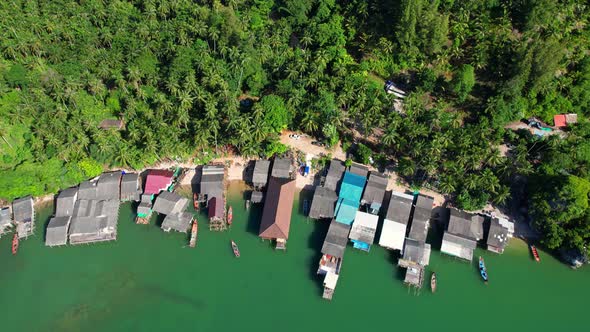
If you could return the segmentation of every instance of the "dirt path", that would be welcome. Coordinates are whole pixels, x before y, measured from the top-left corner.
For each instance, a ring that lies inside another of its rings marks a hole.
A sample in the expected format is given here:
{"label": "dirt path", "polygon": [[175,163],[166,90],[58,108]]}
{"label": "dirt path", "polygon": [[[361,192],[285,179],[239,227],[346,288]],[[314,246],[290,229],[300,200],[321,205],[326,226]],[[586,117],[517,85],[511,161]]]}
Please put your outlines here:
{"label": "dirt path", "polygon": [[336,146],[331,149],[325,147],[321,147],[311,144],[315,139],[307,135],[303,135],[298,139],[293,139],[288,136],[292,134],[297,134],[296,132],[288,131],[284,131],[281,135],[280,142],[290,147],[303,152],[313,154],[315,158],[322,154],[325,155],[331,154],[333,158],[342,160],[346,160],[346,153],[342,149],[340,141]]}

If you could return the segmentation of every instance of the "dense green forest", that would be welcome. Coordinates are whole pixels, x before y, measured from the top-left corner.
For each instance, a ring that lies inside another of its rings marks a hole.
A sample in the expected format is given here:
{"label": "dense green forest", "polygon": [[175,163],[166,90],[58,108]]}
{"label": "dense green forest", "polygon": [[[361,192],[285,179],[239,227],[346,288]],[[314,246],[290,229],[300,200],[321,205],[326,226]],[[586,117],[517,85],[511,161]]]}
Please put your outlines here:
{"label": "dense green forest", "polygon": [[[586,1],[518,0],[399,0],[229,0],[225,1],[161,0],[8,0],[0,2],[0,152],[0,196],[9,200],[23,195],[53,192],[98,174],[106,167],[141,168],[162,159],[204,161],[231,148],[246,156],[269,156],[284,149],[277,137],[284,128],[304,131],[332,145],[339,141],[362,162],[372,155],[378,166],[393,165],[406,181],[416,187],[425,186],[447,194],[459,207],[473,211],[487,204],[529,206],[529,211],[547,246],[584,249],[590,240],[590,214],[587,203],[590,190],[590,102],[589,7]],[[509,123],[533,116],[553,125],[552,116],[561,113],[578,113],[579,124],[568,127],[564,134],[539,138],[524,130],[514,131],[503,128]],[[409,94],[400,108],[395,96],[384,91],[384,80],[393,80]],[[123,119],[125,130],[97,128],[103,119]]]}

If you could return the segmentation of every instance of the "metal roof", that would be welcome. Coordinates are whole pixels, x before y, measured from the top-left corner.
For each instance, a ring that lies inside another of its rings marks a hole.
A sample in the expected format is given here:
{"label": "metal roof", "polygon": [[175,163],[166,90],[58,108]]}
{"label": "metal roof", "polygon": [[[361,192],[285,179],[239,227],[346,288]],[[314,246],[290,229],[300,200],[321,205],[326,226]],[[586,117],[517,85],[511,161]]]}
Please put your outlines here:
{"label": "metal roof", "polygon": [[379,216],[359,211],[357,211],[355,219],[350,232],[349,237],[351,240],[355,240],[363,242],[369,245],[373,243],[378,223]]}
{"label": "metal roof", "polygon": [[366,185],[362,198],[361,203],[364,204],[370,204],[377,203],[380,207],[383,202],[384,197],[388,181],[387,177],[383,174],[371,172]]}
{"label": "metal roof", "polygon": [[13,219],[15,223],[30,222],[34,222],[34,215],[33,200],[31,196],[21,198],[17,199],[12,202],[12,207]]}
{"label": "metal roof", "polygon": [[187,232],[191,222],[193,219],[193,214],[188,212],[183,212],[181,213],[177,213],[166,216],[162,223],[161,228],[166,231],[174,230],[180,232]]}
{"label": "metal roof", "polygon": [[173,172],[168,170],[150,170],[147,176],[145,185],[144,194],[158,194],[160,191],[165,190],[169,187],[172,182],[173,178]]}
{"label": "metal roof", "polygon": [[6,227],[12,223],[11,213],[10,208],[6,207],[0,209],[0,228]]}
{"label": "metal roof", "polygon": [[200,181],[200,193],[207,195],[208,198],[219,196],[219,197],[223,196],[224,192],[224,180],[225,170],[224,166],[220,165],[207,165],[202,167],[202,173]]}
{"label": "metal roof", "polygon": [[81,200],[85,200],[96,199],[97,195],[97,184],[96,180],[88,180],[90,181],[85,181],[81,183],[80,182],[78,193],[78,199]]}
{"label": "metal roof", "polygon": [[135,173],[127,173],[122,176],[120,192],[121,200],[139,201],[141,193],[140,187],[141,187],[139,174]]}
{"label": "metal roof", "polygon": [[411,195],[396,192],[392,192],[392,194],[386,214],[385,219],[387,219],[399,223],[407,225],[409,221],[413,201],[414,197]]}
{"label": "metal roof", "polygon": [[272,170],[271,172],[271,176],[277,178],[290,178],[290,174],[291,170],[292,160],[288,158],[275,158],[273,162]]}
{"label": "metal roof", "polygon": [[427,252],[426,250],[426,246],[430,246],[423,242],[410,239],[406,239],[403,257],[404,260],[414,262],[423,266],[427,265],[428,258],[425,257]]}
{"label": "metal roof", "polygon": [[506,219],[492,218],[490,225],[489,234],[488,233],[487,244],[488,246],[492,246],[497,248],[504,249],[511,235],[509,228],[511,228],[506,224],[509,223]]}
{"label": "metal roof", "polygon": [[183,212],[188,205],[189,201],[185,198],[175,193],[166,191],[162,191],[157,197],[153,206],[153,210],[161,214],[165,214],[165,215]]}
{"label": "metal roof", "polygon": [[367,166],[360,164],[356,163],[352,163],[352,164],[349,169],[349,172],[358,175],[362,177],[366,177],[368,174],[369,170]]}
{"label": "metal roof", "polygon": [[208,204],[208,217],[211,218],[223,218],[225,211],[224,201],[223,201],[222,197],[218,196],[209,199]]}
{"label": "metal roof", "polygon": [[78,188],[74,187],[75,188],[69,188],[62,191],[57,195],[56,202],[56,210],[55,215],[56,217],[71,216],[73,215],[75,203],[78,197]]}
{"label": "metal roof", "polygon": [[51,218],[47,226],[46,233],[45,244],[48,246],[66,245],[67,241],[68,231],[70,224],[71,220],[71,216],[64,216],[62,217],[55,217]]}
{"label": "metal roof", "polygon": [[444,232],[441,248],[441,252],[450,255],[471,261],[473,257],[473,252],[476,247],[476,243],[474,240],[463,237],[459,235],[455,235],[448,232]]}
{"label": "metal roof", "polygon": [[252,203],[260,203],[263,201],[264,197],[264,196],[263,192],[259,191],[253,191],[252,190],[250,199]]}
{"label": "metal roof", "polygon": [[341,161],[336,159],[332,159],[329,166],[324,185],[327,188],[336,191],[344,173],[346,169],[345,164]]}
{"label": "metal roof", "polygon": [[459,235],[466,238],[475,240],[479,240],[483,238],[483,216],[475,215],[462,211],[453,208],[450,211],[450,217],[447,231],[452,234]]}
{"label": "metal roof", "polygon": [[334,216],[335,204],[338,198],[334,190],[322,187],[316,187],[311,205],[309,212],[309,217],[314,219],[327,218],[333,218]]}
{"label": "metal roof", "polygon": [[401,223],[396,222],[388,219],[384,219],[383,225],[379,241],[379,245],[383,247],[395,250],[402,250],[403,248],[407,228],[407,224]]}
{"label": "metal roof", "polygon": [[349,200],[353,202],[360,202],[360,201],[366,181],[366,178],[362,176],[349,172],[345,172],[344,176],[339,193],[339,198],[343,198]]}
{"label": "metal roof", "polygon": [[96,191],[96,199],[103,200],[120,200],[120,188],[121,172],[107,172],[100,175],[97,186]]}
{"label": "metal roof", "polygon": [[359,203],[357,203],[344,199],[339,199],[336,206],[335,215],[336,215],[335,220],[338,222],[346,224],[351,225],[354,220],[357,211],[359,207]]}
{"label": "metal roof", "polygon": [[294,198],[295,186],[295,180],[271,178],[268,186],[267,197],[265,201],[260,227],[259,236],[263,238],[282,239],[288,239]]}
{"label": "metal roof", "polygon": [[411,225],[409,235],[408,237],[415,240],[423,242],[426,241],[428,231],[429,223],[431,216],[434,199],[430,197],[419,195],[415,206]]}
{"label": "metal roof", "polygon": [[262,187],[267,185],[270,167],[270,161],[268,160],[257,160],[256,159],[253,174],[252,182],[255,186]]}
{"label": "metal roof", "polygon": [[348,241],[348,237],[350,230],[350,226],[333,220],[330,224],[328,231],[321,250],[322,254],[327,254],[335,257],[342,258]]}

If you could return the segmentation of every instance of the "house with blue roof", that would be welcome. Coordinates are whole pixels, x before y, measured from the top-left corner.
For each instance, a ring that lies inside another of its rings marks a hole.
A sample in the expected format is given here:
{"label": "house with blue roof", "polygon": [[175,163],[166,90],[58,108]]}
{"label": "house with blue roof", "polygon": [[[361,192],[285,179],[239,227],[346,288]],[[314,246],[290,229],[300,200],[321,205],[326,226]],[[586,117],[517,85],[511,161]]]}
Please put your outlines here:
{"label": "house with blue roof", "polygon": [[355,218],[356,212],[359,208],[362,195],[366,181],[366,177],[347,171],[344,175],[341,185],[336,208],[336,221],[344,224],[351,225]]}

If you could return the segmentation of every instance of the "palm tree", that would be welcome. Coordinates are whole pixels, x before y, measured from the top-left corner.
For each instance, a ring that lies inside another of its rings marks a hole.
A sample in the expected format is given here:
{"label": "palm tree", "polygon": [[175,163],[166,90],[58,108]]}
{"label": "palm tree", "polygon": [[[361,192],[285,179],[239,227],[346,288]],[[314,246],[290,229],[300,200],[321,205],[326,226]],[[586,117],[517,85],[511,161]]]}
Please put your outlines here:
{"label": "palm tree", "polygon": [[508,186],[504,185],[500,186],[496,193],[496,194],[493,199],[493,202],[498,205],[504,205],[510,196],[511,196],[510,189]]}

